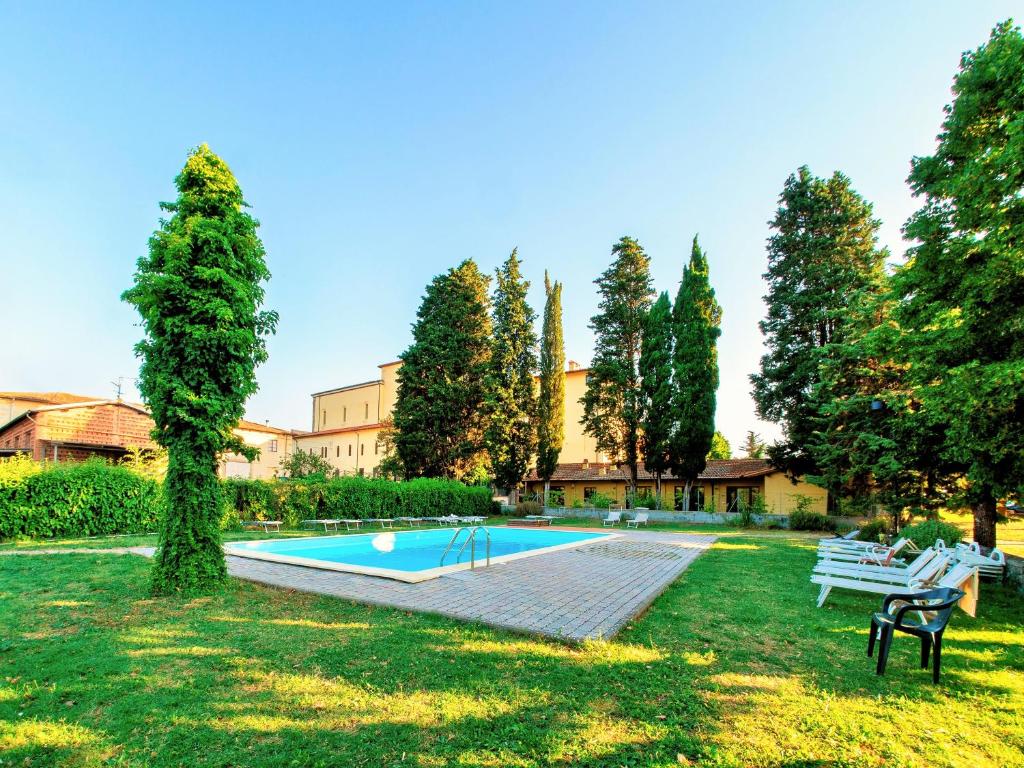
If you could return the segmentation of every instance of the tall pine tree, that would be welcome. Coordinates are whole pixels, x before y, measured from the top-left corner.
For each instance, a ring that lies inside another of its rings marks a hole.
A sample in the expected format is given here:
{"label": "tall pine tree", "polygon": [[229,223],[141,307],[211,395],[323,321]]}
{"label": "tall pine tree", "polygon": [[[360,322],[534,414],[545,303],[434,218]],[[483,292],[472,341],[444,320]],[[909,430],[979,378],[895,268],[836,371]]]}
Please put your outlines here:
{"label": "tall pine tree", "polygon": [[963,55],[935,154],[914,159],[909,180],[913,192],[925,202],[904,226],[907,238],[917,241],[894,280],[901,301],[896,310],[908,356],[914,396],[944,427],[943,457],[963,465],[969,486],[967,495],[974,510],[974,539],[983,546],[996,545],[996,499],[1024,492],[1024,161],[1024,40],[1020,29],[1007,22],[996,27],[987,43]]}
{"label": "tall pine tree", "polygon": [[545,270],[545,301],[539,363],[539,386],[536,416],[537,454],[537,473],[545,482],[545,505],[547,502],[551,477],[556,470],[564,438],[565,357],[563,336],[561,303],[562,285],[557,281],[552,284]]}
{"label": "tall pine tree", "polygon": [[768,350],[761,360],[761,371],[751,377],[758,414],[764,419],[782,424],[786,440],[767,449],[773,463],[795,476],[815,472],[815,464],[808,447],[816,428],[816,405],[810,396],[819,379],[819,369],[828,355],[828,347],[841,332],[849,298],[862,292],[878,292],[883,288],[885,251],[877,248],[878,221],[873,218],[872,206],[853,190],[848,178],[837,171],[829,180],[814,177],[805,165],[785,181],[768,246],[768,269],[764,276],[768,283],[767,316],[760,324]]}
{"label": "tall pine tree", "polygon": [[684,482],[684,509],[688,510],[690,487],[704,468],[715,437],[715,416],[719,375],[717,349],[722,313],[710,283],[708,262],[695,235],[692,245],[690,261],[685,268],[673,309],[674,345],[673,360],[673,406],[675,427],[671,440],[670,458],[675,475]]}
{"label": "tall pine tree", "polygon": [[601,296],[598,313],[593,316],[590,325],[596,336],[595,352],[590,369],[587,390],[581,402],[585,411],[581,420],[586,433],[594,437],[598,449],[625,463],[629,470],[629,497],[635,496],[640,445],[640,431],[643,407],[640,385],[639,360],[644,329],[654,294],[649,270],[650,260],[638,242],[631,237],[622,237],[612,249],[613,263],[595,282]]}
{"label": "tall pine tree", "polygon": [[230,450],[254,460],[258,451],[244,444],[232,431],[243,416],[246,399],[258,390],[254,369],[267,359],[265,339],[276,330],[277,313],[260,310],[264,297],[263,285],[269,278],[264,248],[256,232],[258,224],[246,211],[242,191],[228,166],[204,144],[192,152],[176,180],[177,201],[160,205],[172,214],[149,239],[149,255],[139,259],[133,287],[121,297],[138,308],[146,337],[135,346],[141,361],[139,388],[155,422],[154,439],[168,450],[168,466],[163,488],[165,505],[151,583],[156,594],[198,594],[218,588],[227,577],[220,532],[221,491],[217,471],[220,454]]}
{"label": "tall pine tree", "polygon": [[639,363],[643,408],[641,448],[646,470],[655,475],[656,499],[662,500],[661,477],[670,467],[670,451],[675,422],[673,409],[672,362],[673,338],[672,305],[667,293],[663,292],[651,308],[643,337]]}
{"label": "tall pine tree", "polygon": [[747,458],[752,458],[759,459],[764,458],[765,444],[760,435],[752,430],[748,430],[744,439],[742,448]]}
{"label": "tall pine tree", "polygon": [[488,281],[471,259],[434,278],[427,288],[413,327],[413,342],[400,358],[403,363],[398,373],[398,389],[394,413],[395,447],[408,477],[437,477],[460,478],[476,465],[484,449],[486,380],[491,358],[491,322],[489,314]]}
{"label": "tall pine tree", "polygon": [[516,249],[496,272],[496,283],[493,299],[493,339],[488,381],[486,443],[497,485],[508,490],[514,503],[517,489],[525,474],[536,447],[534,375],[537,365],[537,339],[534,329],[535,314],[526,301],[529,284],[521,275],[518,255]]}

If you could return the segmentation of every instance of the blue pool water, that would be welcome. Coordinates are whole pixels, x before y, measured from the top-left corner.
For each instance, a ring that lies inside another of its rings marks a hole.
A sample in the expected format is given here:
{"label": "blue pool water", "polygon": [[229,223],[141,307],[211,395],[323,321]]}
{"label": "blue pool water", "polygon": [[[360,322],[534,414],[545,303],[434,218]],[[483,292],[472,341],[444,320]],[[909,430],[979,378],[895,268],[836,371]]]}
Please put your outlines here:
{"label": "blue pool water", "polygon": [[[379,533],[251,542],[232,542],[226,549],[233,555],[325,567],[336,563],[342,571],[345,565],[368,569],[415,573],[439,568],[442,554],[456,532],[451,527],[403,532],[384,531]],[[490,533],[490,555],[492,562],[497,558],[608,538],[609,534],[532,528],[488,527],[486,531]],[[456,556],[468,534],[464,528],[459,534],[459,539],[445,559],[444,566],[460,564]],[[476,564],[483,565],[486,543],[483,528],[476,534]],[[466,564],[471,556],[468,545],[460,559]]]}

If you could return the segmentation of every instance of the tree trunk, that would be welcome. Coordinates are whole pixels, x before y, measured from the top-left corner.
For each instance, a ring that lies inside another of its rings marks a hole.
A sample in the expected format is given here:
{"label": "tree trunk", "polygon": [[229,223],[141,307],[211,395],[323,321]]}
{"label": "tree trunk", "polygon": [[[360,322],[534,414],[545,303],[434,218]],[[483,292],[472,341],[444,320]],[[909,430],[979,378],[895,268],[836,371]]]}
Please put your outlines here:
{"label": "tree trunk", "polygon": [[973,508],[974,516],[974,539],[981,547],[992,548],[996,547],[996,500],[990,490],[986,490],[975,504]]}
{"label": "tree trunk", "polygon": [[655,509],[661,509],[662,503],[662,489],[661,474],[659,470],[655,475],[655,488],[656,500]]}
{"label": "tree trunk", "polygon": [[683,512],[690,512],[690,499],[692,482],[690,480],[686,480],[684,485],[683,506]]}
{"label": "tree trunk", "polygon": [[550,478],[544,480],[544,489],[542,503],[542,508],[547,506],[550,490]]}
{"label": "tree trunk", "polygon": [[634,461],[629,464],[630,473],[629,490],[628,494],[630,498],[630,502],[632,506],[635,506],[636,495],[637,491],[638,474],[637,463]]}

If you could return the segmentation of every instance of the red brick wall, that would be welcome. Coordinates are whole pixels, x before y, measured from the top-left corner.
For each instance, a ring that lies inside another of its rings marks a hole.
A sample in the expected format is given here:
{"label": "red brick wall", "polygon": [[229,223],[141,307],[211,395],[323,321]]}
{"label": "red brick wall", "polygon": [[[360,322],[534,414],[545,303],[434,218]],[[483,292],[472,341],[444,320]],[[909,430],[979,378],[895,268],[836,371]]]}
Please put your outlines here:
{"label": "red brick wall", "polygon": [[157,447],[148,436],[154,425],[149,416],[125,405],[107,404],[95,406],[36,412],[34,416],[38,424],[36,436],[38,440],[49,442],[121,447],[136,446],[148,448]]}
{"label": "red brick wall", "polygon": [[7,448],[26,448],[31,450],[34,454],[36,450],[35,424],[30,419],[24,419],[13,426],[0,432],[0,447]]}

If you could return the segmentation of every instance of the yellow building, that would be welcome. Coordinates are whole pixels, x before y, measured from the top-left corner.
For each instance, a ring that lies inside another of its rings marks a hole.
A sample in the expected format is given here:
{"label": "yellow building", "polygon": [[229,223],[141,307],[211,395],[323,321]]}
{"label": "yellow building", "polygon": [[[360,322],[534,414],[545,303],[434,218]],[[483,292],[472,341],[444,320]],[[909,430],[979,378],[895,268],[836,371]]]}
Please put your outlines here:
{"label": "yellow building", "polygon": [[232,453],[225,454],[220,460],[219,473],[222,477],[235,477],[266,480],[279,476],[281,462],[295,450],[295,441],[296,433],[264,424],[242,420],[233,431],[245,444],[259,449],[259,456],[251,462],[243,456]]}
{"label": "yellow building", "polygon": [[[381,364],[379,379],[313,394],[312,432],[295,436],[296,449],[322,456],[340,474],[373,475],[383,455],[379,440],[382,423],[391,419],[397,395],[397,374],[401,361]],[[563,493],[566,505],[585,502],[592,493],[600,492],[621,502],[625,499],[626,468],[617,469],[597,448],[595,438],[584,433],[581,423],[583,407],[580,401],[586,390],[589,371],[570,360],[565,376],[565,428],[559,468],[552,480],[552,488]],[[802,480],[795,484],[782,472],[771,467],[763,459],[711,461],[691,497],[691,507],[697,509],[712,508],[719,512],[737,508],[740,500],[749,503],[756,496],[762,496],[769,510],[784,513],[792,510],[797,494],[810,497],[814,511],[826,512],[827,492]],[[672,478],[663,478],[664,504],[665,508],[681,507],[683,485]],[[654,493],[653,477],[641,470],[638,491]],[[542,484],[534,474],[527,478],[528,492],[542,491]]]}
{"label": "yellow building", "polygon": [[339,474],[359,474],[372,475],[382,457],[378,437],[384,421],[391,417],[397,393],[397,372],[401,363],[396,361],[380,365],[380,378],[362,383],[319,392],[313,394],[312,432],[296,437],[297,449],[323,457]]}
{"label": "yellow building", "polygon": [[[691,490],[689,510],[683,510],[685,484],[671,475],[662,475],[662,509],[682,511],[735,512],[743,505],[752,505],[758,497],[763,498],[767,513],[786,514],[794,509],[799,495],[810,499],[810,511],[827,513],[828,498],[826,490],[801,480],[794,482],[764,459],[710,460]],[[615,505],[622,506],[625,500],[629,474],[626,465],[587,462],[560,463],[550,482],[550,492],[565,506],[592,506],[596,493],[611,498]],[[654,496],[656,479],[641,465],[638,471],[638,494]],[[527,493],[542,495],[545,483],[532,471],[526,478]]]}

